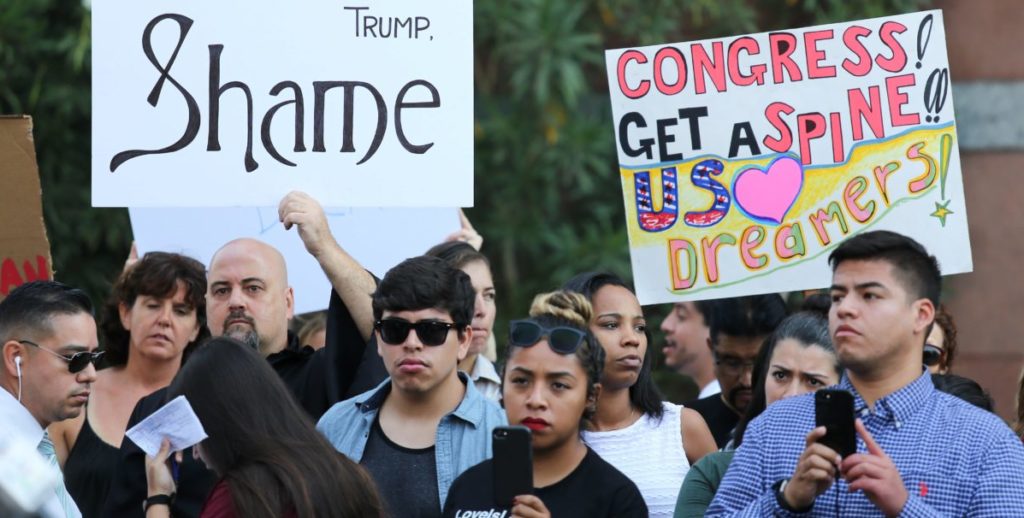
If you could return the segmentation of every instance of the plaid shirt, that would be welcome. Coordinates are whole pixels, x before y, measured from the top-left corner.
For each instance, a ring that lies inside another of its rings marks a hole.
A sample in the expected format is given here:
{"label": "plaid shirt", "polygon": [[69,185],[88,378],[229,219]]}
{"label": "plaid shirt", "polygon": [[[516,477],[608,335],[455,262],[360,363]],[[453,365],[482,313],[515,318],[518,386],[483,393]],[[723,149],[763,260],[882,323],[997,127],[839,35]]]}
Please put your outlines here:
{"label": "plaid shirt", "polygon": [[[926,370],[917,380],[877,401],[872,412],[845,376],[838,387],[853,393],[858,414],[877,443],[893,460],[910,495],[900,516],[1024,517],[1024,445],[998,417],[934,388],[929,374]],[[779,506],[772,485],[777,481],[790,477],[803,450],[806,435],[814,428],[815,418],[813,393],[776,402],[751,423],[706,516],[882,516],[880,512],[861,491],[850,493],[842,477],[817,499],[808,514],[789,513]],[[858,437],[858,452],[867,453],[865,443]]]}

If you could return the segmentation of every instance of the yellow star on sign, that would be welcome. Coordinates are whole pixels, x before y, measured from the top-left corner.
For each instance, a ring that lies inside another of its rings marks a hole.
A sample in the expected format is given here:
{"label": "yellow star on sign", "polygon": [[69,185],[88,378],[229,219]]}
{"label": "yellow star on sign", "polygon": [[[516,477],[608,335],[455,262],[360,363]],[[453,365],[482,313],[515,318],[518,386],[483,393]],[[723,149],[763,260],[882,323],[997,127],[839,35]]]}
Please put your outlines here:
{"label": "yellow star on sign", "polygon": [[943,227],[945,226],[947,216],[954,213],[952,210],[948,209],[948,206],[951,201],[952,200],[948,200],[944,203],[935,202],[936,208],[935,212],[934,212],[929,215],[939,218]]}

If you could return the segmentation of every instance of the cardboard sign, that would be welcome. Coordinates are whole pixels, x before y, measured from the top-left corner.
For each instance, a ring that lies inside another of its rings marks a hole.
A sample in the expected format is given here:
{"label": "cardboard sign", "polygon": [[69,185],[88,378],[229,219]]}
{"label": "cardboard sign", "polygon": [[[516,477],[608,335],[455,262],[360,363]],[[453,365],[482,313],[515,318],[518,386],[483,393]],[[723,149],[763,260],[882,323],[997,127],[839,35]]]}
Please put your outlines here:
{"label": "cardboard sign", "polygon": [[[277,248],[285,257],[289,282],[295,292],[295,310],[297,314],[326,309],[328,305],[331,285],[317,262],[305,249],[296,229],[286,231],[279,221],[276,207],[260,208],[216,208],[182,209],[142,208],[129,210],[133,233],[140,256],[149,251],[166,251],[186,254],[207,265],[215,252],[228,241],[243,237],[256,238]],[[407,258],[420,255],[459,229],[459,218],[456,209],[364,208],[336,209],[326,208],[326,212],[332,233],[349,254],[368,270],[381,277],[392,267]]]}
{"label": "cardboard sign", "polygon": [[0,194],[0,221],[4,222],[0,234],[0,299],[4,298],[11,290],[24,283],[36,280],[48,280],[53,278],[51,255],[42,213],[41,188],[32,134],[32,119],[27,116],[0,116],[0,175],[4,180],[4,187]]}
{"label": "cardboard sign", "polygon": [[132,0],[104,0],[93,5],[92,30],[93,110],[92,203],[96,207],[273,206],[291,189],[315,193],[325,206],[430,207],[473,206],[472,1],[371,0],[306,0],[284,3],[275,0],[143,2]]}
{"label": "cardboard sign", "polygon": [[606,57],[634,277],[639,298],[645,304],[825,287],[831,280],[826,256],[845,238],[868,229],[887,229],[914,237],[939,258],[944,274],[971,271],[972,265],[941,10],[731,38],[606,51]]}

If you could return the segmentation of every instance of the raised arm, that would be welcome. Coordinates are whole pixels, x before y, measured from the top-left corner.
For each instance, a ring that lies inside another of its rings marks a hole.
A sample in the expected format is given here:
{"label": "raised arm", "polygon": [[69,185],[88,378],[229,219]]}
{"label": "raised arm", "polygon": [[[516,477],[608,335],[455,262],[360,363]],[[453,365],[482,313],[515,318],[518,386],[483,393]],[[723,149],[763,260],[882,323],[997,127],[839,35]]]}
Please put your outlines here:
{"label": "raised arm", "polygon": [[282,199],[279,205],[279,218],[287,230],[297,225],[299,235],[308,251],[318,262],[331,283],[333,288],[350,313],[364,341],[369,340],[372,330],[373,320],[370,294],[376,289],[373,277],[353,258],[341,247],[332,235],[323,209],[315,199],[303,192],[292,191]]}

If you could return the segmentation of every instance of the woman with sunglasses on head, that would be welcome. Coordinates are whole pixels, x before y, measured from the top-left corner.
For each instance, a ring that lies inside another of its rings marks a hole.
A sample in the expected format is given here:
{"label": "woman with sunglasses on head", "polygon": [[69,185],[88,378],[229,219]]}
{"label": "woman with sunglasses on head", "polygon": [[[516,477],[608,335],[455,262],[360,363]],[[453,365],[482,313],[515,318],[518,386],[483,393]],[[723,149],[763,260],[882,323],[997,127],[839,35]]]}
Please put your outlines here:
{"label": "woman with sunglasses on head", "polygon": [[583,434],[585,442],[605,459],[628,476],[639,487],[652,516],[670,516],[673,511],[679,487],[690,465],[715,449],[715,442],[704,420],[697,412],[663,401],[651,376],[651,356],[648,352],[650,338],[641,307],[634,293],[616,276],[606,273],[583,273],[569,280],[562,288],[584,294],[593,305],[594,315],[588,327],[604,348],[606,359],[601,380],[602,392],[594,418]]}
{"label": "woman with sunglasses on head", "polygon": [[511,507],[502,507],[495,501],[494,460],[487,460],[469,469],[456,479],[447,497],[443,516],[586,517],[647,517],[647,508],[634,483],[590,449],[580,438],[582,426],[594,413],[601,389],[599,381],[604,361],[604,351],[587,329],[593,313],[590,304],[579,294],[560,291],[536,297],[530,311],[531,319],[510,322],[510,337],[503,367],[502,399],[510,424],[526,426],[531,431],[534,494],[518,495]]}
{"label": "woman with sunglasses on head", "polygon": [[66,486],[85,518],[99,516],[110,486],[110,478],[119,459],[119,450],[132,410],[139,399],[169,384],[181,366],[184,357],[207,333],[205,325],[205,268],[196,260],[179,254],[152,252],[127,267],[114,286],[100,317],[100,332],[103,338],[104,369],[99,371],[85,410],[76,418],[55,423],[48,430],[65,477]]}
{"label": "woman with sunglasses on head", "polygon": [[[501,381],[493,363],[482,354],[491,339],[496,315],[496,292],[489,260],[472,245],[462,241],[449,241],[430,248],[425,255],[439,258],[452,267],[463,271],[470,277],[475,294],[475,303],[472,324],[473,338],[465,358],[459,362],[459,370],[467,373],[478,391],[491,400],[499,401],[501,393]],[[465,232],[468,221],[463,214],[463,232]]]}
{"label": "woman with sunglasses on head", "polygon": [[[753,375],[753,397],[746,413],[736,426],[732,446],[739,448],[747,425],[764,411],[767,406],[784,398],[812,392],[839,383],[842,370],[829,335],[827,319],[814,312],[799,312],[784,319],[762,347],[755,361]],[[674,517],[703,517],[715,494],[735,453],[735,448],[724,451],[711,453],[696,463],[687,474],[678,495]]]}
{"label": "woman with sunglasses on head", "polygon": [[[193,451],[219,478],[203,505],[199,518],[307,518],[369,518],[382,516],[382,504],[373,483],[362,468],[335,450],[315,428],[307,413],[299,407],[289,390],[267,362],[252,348],[228,336],[211,339],[193,354],[175,378],[167,392],[168,401],[184,395],[208,436]],[[170,517],[169,501],[175,490],[174,472],[169,466],[169,442],[165,440],[157,456],[146,458],[147,498],[145,505],[147,518]]]}

